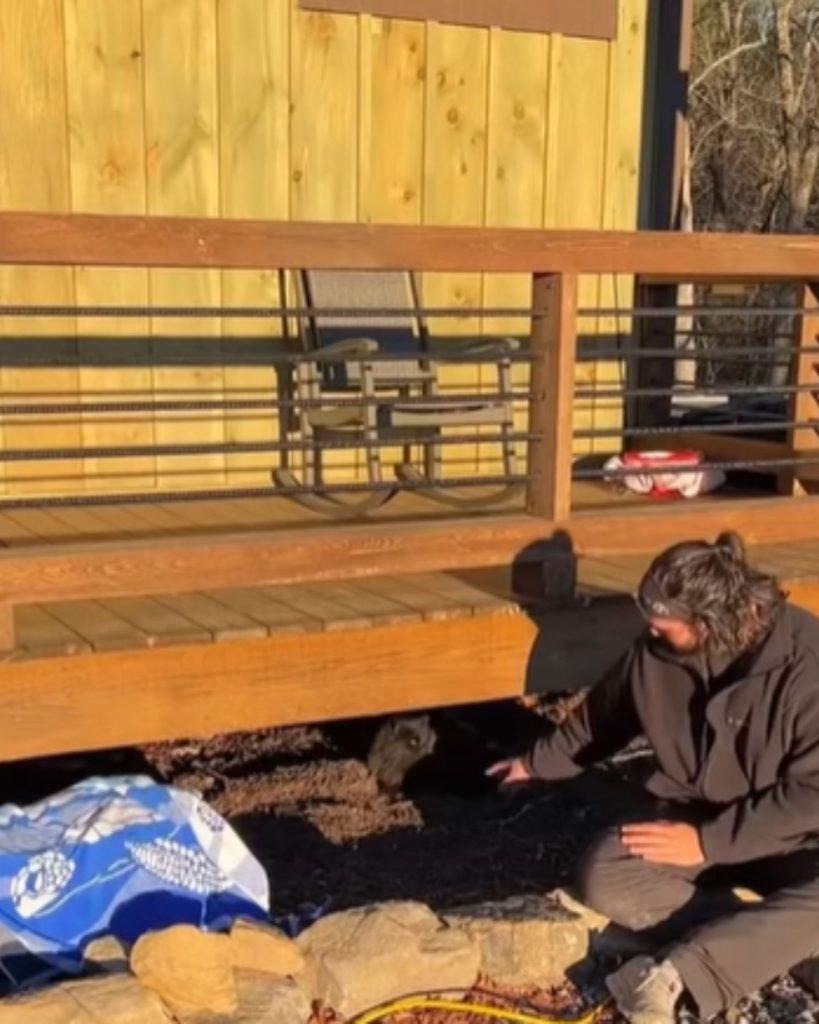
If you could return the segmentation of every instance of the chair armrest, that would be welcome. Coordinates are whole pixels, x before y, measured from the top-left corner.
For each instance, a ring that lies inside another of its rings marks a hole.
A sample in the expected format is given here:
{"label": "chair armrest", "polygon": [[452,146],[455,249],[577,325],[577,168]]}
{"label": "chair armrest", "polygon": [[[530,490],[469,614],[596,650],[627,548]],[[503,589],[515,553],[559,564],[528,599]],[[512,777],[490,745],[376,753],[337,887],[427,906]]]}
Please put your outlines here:
{"label": "chair armrest", "polygon": [[[442,354],[448,348],[454,353],[465,356],[494,356],[501,359],[521,349],[521,343],[518,339],[510,337],[488,337],[472,339],[462,342],[449,342],[446,347],[439,347]],[[426,355],[429,360],[434,362],[437,352],[433,349]]]}
{"label": "chair armrest", "polygon": [[316,361],[321,362],[325,356],[335,357],[339,356],[354,359],[362,358],[379,353],[379,343],[373,339],[364,337],[347,339],[324,346],[310,353]]}

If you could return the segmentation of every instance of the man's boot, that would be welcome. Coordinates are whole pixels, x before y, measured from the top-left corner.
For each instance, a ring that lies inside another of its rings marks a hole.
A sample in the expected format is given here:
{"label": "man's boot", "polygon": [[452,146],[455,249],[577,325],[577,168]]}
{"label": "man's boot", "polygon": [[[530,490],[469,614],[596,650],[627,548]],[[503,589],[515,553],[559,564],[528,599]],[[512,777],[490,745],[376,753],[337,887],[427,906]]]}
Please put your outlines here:
{"label": "man's boot", "polygon": [[819,997],[819,958],[814,957],[807,960],[803,961],[791,970],[791,975],[795,982],[815,997]]}
{"label": "man's boot", "polygon": [[676,1006],[684,989],[683,983],[674,965],[668,959],[658,963],[646,956],[639,956],[629,961],[617,971],[606,978],[606,984],[621,1014],[632,1024],[674,1024],[676,1017]]}

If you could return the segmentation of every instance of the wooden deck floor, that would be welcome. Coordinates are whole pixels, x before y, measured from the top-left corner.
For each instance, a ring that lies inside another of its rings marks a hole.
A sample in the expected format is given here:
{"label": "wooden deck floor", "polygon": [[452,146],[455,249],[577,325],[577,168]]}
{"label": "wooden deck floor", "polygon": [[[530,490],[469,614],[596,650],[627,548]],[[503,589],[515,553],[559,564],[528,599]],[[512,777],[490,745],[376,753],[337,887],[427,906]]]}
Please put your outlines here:
{"label": "wooden deck floor", "polygon": [[417,574],[406,576],[379,576],[360,581],[332,584],[218,589],[187,593],[48,603],[16,608],[18,647],[7,660],[19,661],[36,658],[218,642],[288,635],[365,630],[373,627],[468,618],[489,614],[517,613],[520,607],[496,573],[497,585],[492,587],[447,574]]}
{"label": "wooden deck floor", "polygon": [[[178,502],[142,502],[138,504],[105,504],[92,507],[4,508],[0,500],[0,547],[15,548],[78,542],[132,540],[159,537],[190,537],[218,534],[313,528],[319,530],[337,528],[340,521],[303,507],[290,498],[270,496],[261,498],[201,500]],[[477,517],[519,512],[523,510],[522,496],[476,512],[448,507],[418,493],[400,493],[367,520],[377,523],[423,522],[455,520],[468,515]],[[574,507],[576,511],[607,510],[656,506],[656,502],[617,492],[603,483],[577,482],[574,488]],[[696,499],[698,504],[720,502],[720,496]],[[463,496],[474,497],[481,490],[469,489]],[[738,494],[733,493],[725,497],[736,498]]]}

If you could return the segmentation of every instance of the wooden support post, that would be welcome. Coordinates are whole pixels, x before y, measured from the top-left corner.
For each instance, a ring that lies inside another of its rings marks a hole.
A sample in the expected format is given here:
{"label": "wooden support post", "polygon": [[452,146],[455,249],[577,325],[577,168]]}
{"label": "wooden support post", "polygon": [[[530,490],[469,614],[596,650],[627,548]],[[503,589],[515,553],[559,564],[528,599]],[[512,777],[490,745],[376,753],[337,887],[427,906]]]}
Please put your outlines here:
{"label": "wooden support post", "polygon": [[[798,391],[790,398],[788,419],[792,422],[802,422],[819,419],[819,355],[809,352],[800,352],[795,355],[791,380],[799,387],[815,385],[816,391],[804,390]],[[789,431],[789,452],[796,458],[815,457],[816,465],[795,466],[788,476],[790,494],[814,493],[819,485],[819,431],[803,428],[794,428]],[[803,349],[816,349],[819,345],[819,284],[805,286],[802,304],[804,315],[797,319],[794,334],[796,347]]]}
{"label": "wooden support post", "polygon": [[528,483],[526,508],[530,514],[555,521],[567,521],[571,512],[573,422],[577,333],[577,277],[573,274],[536,275],[533,279],[533,315],[531,341],[531,374],[530,431],[533,436],[528,449],[528,473],[534,478]]}
{"label": "wooden support post", "polygon": [[[674,384],[674,359],[665,357],[636,356],[628,361],[627,382],[629,388],[668,390],[668,395],[632,398],[627,404],[626,424],[630,427],[647,427],[668,426],[671,414],[671,390]],[[675,345],[675,320],[671,317],[649,317],[638,320],[635,331],[638,349],[661,349],[673,352]],[[665,309],[675,306],[677,301],[677,284],[657,284],[638,281],[635,291],[637,306],[650,309]],[[639,448],[639,444],[629,446]]]}

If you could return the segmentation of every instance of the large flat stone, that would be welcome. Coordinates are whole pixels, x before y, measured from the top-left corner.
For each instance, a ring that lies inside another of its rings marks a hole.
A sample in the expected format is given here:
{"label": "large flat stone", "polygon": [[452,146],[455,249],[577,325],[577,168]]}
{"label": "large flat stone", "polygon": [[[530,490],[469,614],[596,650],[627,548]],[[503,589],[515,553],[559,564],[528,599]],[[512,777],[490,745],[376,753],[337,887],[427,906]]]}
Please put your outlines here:
{"label": "large flat stone", "polygon": [[276,978],[265,972],[239,970],[236,973],[239,992],[239,1009],[235,1019],[235,1024],[307,1024],[311,1016],[312,1004],[298,983],[288,979]]}
{"label": "large flat stone", "polygon": [[480,958],[476,945],[464,932],[448,926],[423,904],[397,901],[326,916],[309,929],[297,940],[307,960],[305,979],[309,991],[324,1004],[344,1016],[352,1016],[376,1005],[417,991],[468,988],[474,984],[479,974]]}
{"label": "large flat stone", "polygon": [[573,909],[569,909],[553,896],[520,896],[501,901],[457,908],[446,915],[447,923],[469,935],[480,949],[482,973],[497,983],[513,986],[550,986],[563,982],[568,969],[581,962],[588,956],[590,938],[589,921]]}
{"label": "large flat stone", "polygon": [[206,1011],[177,1011],[174,1015],[174,1024],[308,1024],[312,1015],[312,1007],[307,995],[294,980],[275,976],[267,972],[237,969],[235,975],[238,994],[238,1008],[228,1015]]}
{"label": "large flat stone", "polygon": [[66,983],[29,996],[0,1001],[0,1024],[103,1024],[171,1024],[173,1018],[157,996],[141,987],[137,979],[125,974],[97,977],[88,980]]}
{"label": "large flat stone", "polygon": [[261,971],[284,977],[294,977],[302,974],[305,968],[304,956],[296,943],[281,931],[272,926],[260,922],[241,919],[234,923],[230,933],[231,954],[233,966],[238,969]]}
{"label": "large flat stone", "polygon": [[227,1015],[238,1010],[238,995],[233,969],[230,938],[226,935],[205,933],[189,925],[181,925],[144,935],[135,944],[131,952],[130,963],[131,969],[144,987],[154,992],[173,1010],[179,1014],[203,1011]]}

